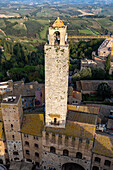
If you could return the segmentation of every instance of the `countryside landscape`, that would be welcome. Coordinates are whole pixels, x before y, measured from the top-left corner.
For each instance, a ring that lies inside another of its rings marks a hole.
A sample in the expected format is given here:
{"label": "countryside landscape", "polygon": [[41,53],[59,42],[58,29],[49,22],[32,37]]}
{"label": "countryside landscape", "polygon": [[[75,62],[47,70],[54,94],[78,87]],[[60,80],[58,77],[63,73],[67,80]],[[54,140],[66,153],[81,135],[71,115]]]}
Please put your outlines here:
{"label": "countryside landscape", "polygon": [[[24,77],[25,81],[37,80],[43,83],[44,79],[44,57],[43,46],[46,42],[48,38],[47,36],[48,32],[48,28],[58,16],[60,17],[67,26],[67,32],[69,36],[76,35],[113,35],[113,21],[112,17],[113,13],[113,5],[110,4],[106,5],[102,4],[92,5],[81,5],[73,3],[69,5],[65,4],[44,3],[40,4],[36,3],[20,3],[14,1],[14,3],[10,3],[6,2],[0,4],[0,45],[3,46],[3,51],[1,51],[1,55],[0,76],[1,81],[4,81],[10,78],[15,80],[19,80]],[[74,61],[70,60],[70,69],[73,70],[79,67],[79,63],[81,58],[91,58],[92,51],[97,50],[99,46],[103,40],[91,40],[87,42],[87,40],[84,41],[80,40],[81,41],[73,40],[77,42],[73,44],[73,41],[68,41],[71,43],[70,48],[70,55],[72,59],[77,59]],[[29,70],[28,75],[25,68],[22,68],[29,65]],[[19,53],[20,58],[17,59],[17,53]],[[38,68],[35,66],[38,60]],[[19,70],[20,74],[18,76],[17,74]],[[41,75],[37,73],[41,71]],[[74,51],[77,51],[76,56]]]}
{"label": "countryside landscape", "polygon": [[113,170],[113,0],[38,0],[0,0],[0,170]]}

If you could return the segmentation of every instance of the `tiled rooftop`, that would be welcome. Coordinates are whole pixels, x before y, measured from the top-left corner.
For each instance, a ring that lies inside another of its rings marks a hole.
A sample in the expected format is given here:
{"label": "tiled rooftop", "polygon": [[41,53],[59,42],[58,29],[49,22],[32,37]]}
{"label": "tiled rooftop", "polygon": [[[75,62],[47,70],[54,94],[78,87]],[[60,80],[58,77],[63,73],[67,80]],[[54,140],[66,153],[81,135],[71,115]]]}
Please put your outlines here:
{"label": "tiled rooftop", "polygon": [[36,113],[44,114],[44,106],[37,108],[33,108],[26,110],[24,110],[24,114],[38,114]]}
{"label": "tiled rooftop", "polygon": [[82,112],[73,111],[69,111],[67,115],[67,120],[79,122],[84,123],[92,124],[96,125],[97,117],[97,116],[93,114],[89,114]]}
{"label": "tiled rooftop", "polygon": [[94,148],[93,152],[98,154],[107,156],[108,157],[113,157],[113,136],[107,135],[103,134],[105,135],[101,134],[96,134],[96,136]]}
{"label": "tiled rooftop", "polygon": [[95,106],[79,105],[69,105],[68,104],[67,109],[73,111],[83,112],[91,114],[98,114],[100,109],[99,107]]}
{"label": "tiled rooftop", "polygon": [[93,140],[93,139],[95,132],[95,126],[93,125],[89,125],[81,123],[82,124],[75,122],[76,123],[68,122],[67,121],[66,126],[65,128],[56,128],[50,127],[52,128],[46,127],[46,131],[49,132],[56,133],[57,135],[57,133],[61,135],[63,135],[75,137],[86,139]]}
{"label": "tiled rooftop", "polygon": [[25,114],[23,118],[22,127],[21,132],[32,135],[41,136],[42,136],[42,132],[44,127],[44,115],[42,114]]}

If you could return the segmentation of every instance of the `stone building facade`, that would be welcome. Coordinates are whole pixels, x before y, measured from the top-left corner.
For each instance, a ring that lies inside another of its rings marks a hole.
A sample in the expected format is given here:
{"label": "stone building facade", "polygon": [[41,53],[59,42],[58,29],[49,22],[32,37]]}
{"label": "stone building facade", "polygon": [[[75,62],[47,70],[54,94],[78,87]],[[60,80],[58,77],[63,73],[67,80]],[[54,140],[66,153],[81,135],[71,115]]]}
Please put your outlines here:
{"label": "stone building facade", "polygon": [[98,50],[98,56],[103,58],[105,61],[107,57],[111,52],[112,44],[112,39],[105,39],[101,45],[100,46]]}
{"label": "stone building facade", "polygon": [[34,163],[35,164],[39,167],[41,165],[42,157],[42,133],[44,126],[44,115],[42,114],[38,114],[34,113],[36,114],[25,114],[23,118],[23,123],[21,131],[22,135],[23,147],[23,152],[25,160],[25,161]]}
{"label": "stone building facade", "polygon": [[20,131],[23,117],[23,113],[22,104],[21,96],[9,96],[5,98],[4,98],[1,104],[2,113],[4,125],[5,132],[6,138],[7,147],[9,158],[10,161],[19,160],[21,161],[23,158],[22,141],[21,135]]}
{"label": "stone building facade", "polygon": [[0,122],[0,164],[3,163],[5,164],[6,163],[5,150],[5,141],[4,138],[5,140],[3,129],[3,124],[4,123]]}
{"label": "stone building facade", "polygon": [[106,82],[108,83],[111,88],[112,95],[113,93],[113,81],[111,80],[79,80],[81,81],[76,81],[76,90],[82,93],[83,94],[93,94],[97,92],[98,85],[101,83]]}
{"label": "stone building facade", "polygon": [[[49,169],[53,168],[54,169],[62,169],[64,164],[69,163],[75,163],[79,165],[77,168],[80,166],[84,167],[85,170],[90,170],[91,162],[91,156],[92,152],[91,152],[93,145],[93,140],[82,139],[79,135],[79,137],[75,137],[76,135],[75,135],[64,133],[64,135],[62,134],[60,134],[60,129],[59,132],[55,133],[53,129],[53,133],[49,131],[47,134],[47,131],[43,131],[43,144],[42,142],[43,148],[43,155],[42,159],[43,163],[43,168]],[[70,130],[74,131],[71,129],[72,127],[76,129],[79,125],[75,123],[76,124],[68,122],[66,125],[71,127]],[[76,130],[75,129],[75,134],[76,134]],[[66,130],[67,129],[63,130],[66,131]],[[81,126],[83,127],[82,124]]]}
{"label": "stone building facade", "polygon": [[113,136],[109,134],[103,133],[99,133],[97,132],[95,136],[95,141],[93,149],[92,164],[92,169],[95,170],[95,169],[98,170],[102,169],[111,170],[113,169],[113,147],[112,149],[113,143]]}

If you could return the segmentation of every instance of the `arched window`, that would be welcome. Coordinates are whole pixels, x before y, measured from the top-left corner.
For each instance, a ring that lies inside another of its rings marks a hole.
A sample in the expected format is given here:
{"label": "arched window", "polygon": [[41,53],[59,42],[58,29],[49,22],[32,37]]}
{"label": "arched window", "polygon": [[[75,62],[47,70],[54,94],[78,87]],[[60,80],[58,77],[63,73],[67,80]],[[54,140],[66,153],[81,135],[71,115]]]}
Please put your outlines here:
{"label": "arched window", "polygon": [[100,163],[101,159],[99,157],[95,157],[95,162],[96,162]]}
{"label": "arched window", "polygon": [[111,161],[107,160],[105,160],[104,165],[108,166],[109,168],[111,164]]}
{"label": "arched window", "polygon": [[76,154],[76,158],[82,159],[82,153],[78,152]]}
{"label": "arched window", "polygon": [[12,135],[13,140],[16,138],[14,137],[16,136]]}
{"label": "arched window", "polygon": [[37,149],[39,147],[38,144],[35,143],[34,145]]}
{"label": "arched window", "polygon": [[11,124],[11,128],[13,131],[13,124]]}
{"label": "arched window", "polygon": [[25,141],[25,145],[28,146],[29,146],[29,142],[27,141]]}
{"label": "arched window", "polygon": [[39,153],[37,152],[35,152],[35,156],[38,157],[39,157]]}
{"label": "arched window", "polygon": [[17,151],[15,151],[14,150],[13,155],[19,155]]}
{"label": "arched window", "polygon": [[63,150],[63,154],[64,156],[68,156],[69,155],[69,151],[67,150]]}
{"label": "arched window", "polygon": [[28,150],[26,150],[26,154],[29,155],[30,155],[30,151]]}
{"label": "arched window", "polygon": [[14,143],[14,150],[16,150],[16,145]]}
{"label": "arched window", "polygon": [[56,151],[55,147],[50,147],[50,152],[52,153],[56,153]]}

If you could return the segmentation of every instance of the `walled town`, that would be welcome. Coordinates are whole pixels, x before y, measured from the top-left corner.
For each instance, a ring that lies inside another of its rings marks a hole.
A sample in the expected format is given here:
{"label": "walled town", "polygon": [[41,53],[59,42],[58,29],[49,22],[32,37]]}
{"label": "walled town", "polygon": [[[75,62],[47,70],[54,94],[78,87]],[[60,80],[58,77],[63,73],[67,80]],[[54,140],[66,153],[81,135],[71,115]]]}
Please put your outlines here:
{"label": "walled town", "polygon": [[[0,163],[4,165],[4,169],[8,167],[11,170],[19,169],[28,170],[32,169],[53,170],[113,170],[113,106],[111,106],[100,104],[82,104],[84,94],[95,94],[98,86],[104,80],[80,80],[76,81],[76,89],[75,91],[69,82],[69,46],[67,38],[67,27],[59,17],[53,24],[53,25],[49,27],[49,31],[48,42],[44,45],[45,59],[45,84],[40,84],[37,82],[24,83],[24,81],[20,81],[14,82],[10,80],[6,82],[0,82]],[[85,60],[81,61],[81,70],[90,66],[97,67],[100,60],[101,64],[110,53],[108,45],[112,46],[110,40],[105,40],[98,50],[98,57],[93,53],[93,60],[91,61]],[[105,81],[110,84],[112,95],[113,93],[113,81],[109,80]]]}

